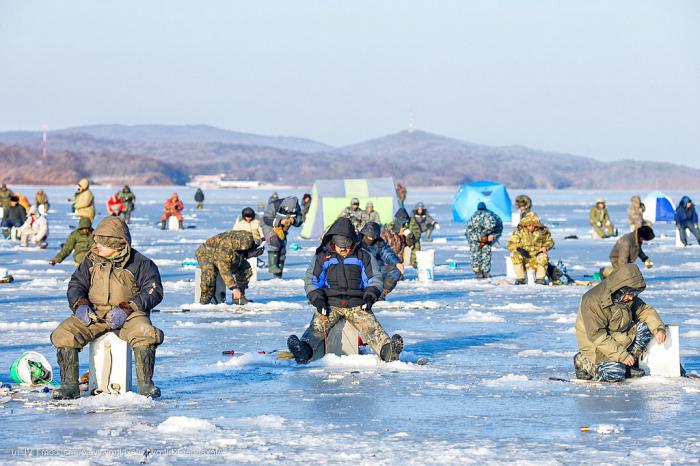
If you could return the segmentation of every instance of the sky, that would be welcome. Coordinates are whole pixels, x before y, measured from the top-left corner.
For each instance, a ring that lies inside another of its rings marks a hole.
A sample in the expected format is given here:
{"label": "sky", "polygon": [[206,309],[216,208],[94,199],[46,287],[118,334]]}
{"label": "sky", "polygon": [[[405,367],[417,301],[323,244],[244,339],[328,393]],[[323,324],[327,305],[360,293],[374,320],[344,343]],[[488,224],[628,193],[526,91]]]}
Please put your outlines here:
{"label": "sky", "polygon": [[77,1],[0,0],[0,130],[35,130],[103,123],[208,124],[232,130],[264,134],[306,137],[337,146],[354,143],[407,129],[411,120],[416,128],[480,144],[516,145],[588,156],[603,160],[630,159],[666,161],[700,167],[700,1],[497,1],[379,1],[240,1],[226,0],[188,1]]}

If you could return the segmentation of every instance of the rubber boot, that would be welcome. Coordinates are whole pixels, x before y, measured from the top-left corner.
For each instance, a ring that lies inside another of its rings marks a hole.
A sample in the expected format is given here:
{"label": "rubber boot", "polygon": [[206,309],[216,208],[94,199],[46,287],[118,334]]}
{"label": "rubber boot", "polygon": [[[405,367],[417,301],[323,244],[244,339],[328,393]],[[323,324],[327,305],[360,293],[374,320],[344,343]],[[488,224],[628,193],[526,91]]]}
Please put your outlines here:
{"label": "rubber boot", "polygon": [[179,226],[179,229],[182,230],[183,228],[183,220],[179,220],[178,222]]}
{"label": "rubber boot", "polygon": [[161,223],[161,230],[165,230],[166,228],[166,220],[162,220]]}
{"label": "rubber boot", "polygon": [[234,305],[245,305],[249,303],[253,303],[253,301],[246,298],[245,295],[242,295],[241,298],[237,299],[233,298],[232,301]]}
{"label": "rubber boot", "polygon": [[281,276],[282,270],[278,265],[279,259],[279,252],[275,251],[268,251],[268,269],[271,274],[276,277]]}
{"label": "rubber boot", "polygon": [[297,364],[307,364],[313,355],[313,350],[307,342],[302,341],[295,335],[291,335],[287,341],[287,345],[290,352],[292,353]]}
{"label": "rubber boot", "polygon": [[79,350],[74,348],[67,348],[63,347],[57,349],[57,360],[59,365],[60,371],[61,387],[53,391],[53,398],[58,400],[75,399],[80,398],[79,381],[79,361],[78,356]]}
{"label": "rubber boot", "polygon": [[430,228],[428,230],[427,228],[425,239],[424,237],[424,241],[428,242],[432,242],[431,236],[434,229]]}
{"label": "rubber boot", "polygon": [[136,364],[137,390],[139,394],[151,398],[157,398],[161,396],[161,392],[159,388],[154,385],[152,379],[154,370],[156,346],[143,346],[133,348],[135,362]]}
{"label": "rubber boot", "polygon": [[398,334],[394,334],[391,338],[390,342],[386,343],[381,349],[380,354],[380,358],[385,362],[391,362],[399,359],[400,354],[403,350],[404,345],[402,337]]}

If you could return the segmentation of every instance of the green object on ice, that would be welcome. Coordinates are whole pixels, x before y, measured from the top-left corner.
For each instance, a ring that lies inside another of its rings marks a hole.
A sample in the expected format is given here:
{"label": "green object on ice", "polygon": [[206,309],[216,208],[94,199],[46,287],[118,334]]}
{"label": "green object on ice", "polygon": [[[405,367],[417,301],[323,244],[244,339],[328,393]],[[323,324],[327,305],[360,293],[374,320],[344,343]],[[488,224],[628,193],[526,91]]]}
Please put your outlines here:
{"label": "green object on ice", "polygon": [[593,272],[592,279],[595,281],[601,281],[602,279],[600,272],[595,272],[594,274]]}
{"label": "green object on ice", "polygon": [[39,353],[31,351],[29,352],[24,352],[18,359],[14,361],[10,369],[10,376],[13,381],[17,383],[31,385],[44,385],[52,383],[52,367],[46,358]]}

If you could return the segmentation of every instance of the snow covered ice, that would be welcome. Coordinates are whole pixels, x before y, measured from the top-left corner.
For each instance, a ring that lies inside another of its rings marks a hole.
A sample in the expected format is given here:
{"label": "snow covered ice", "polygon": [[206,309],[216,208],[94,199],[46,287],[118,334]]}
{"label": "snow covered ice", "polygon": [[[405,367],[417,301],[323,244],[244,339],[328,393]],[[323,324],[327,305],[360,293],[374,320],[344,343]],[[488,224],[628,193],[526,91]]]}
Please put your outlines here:
{"label": "snow covered ice", "polygon": [[[284,280],[272,280],[265,269],[247,293],[256,303],[244,312],[209,310],[186,313],[160,312],[151,317],[167,336],[159,348],[154,379],[164,396],[154,401],[135,395],[86,397],[76,401],[48,403],[49,394],[28,394],[29,403],[0,395],[0,464],[36,464],[38,453],[42,464],[135,464],[150,447],[149,464],[446,464],[697,463],[700,456],[700,384],[695,380],[644,378],[621,385],[575,384],[549,381],[548,377],[573,378],[572,358],[577,346],[572,328],[583,287],[517,287],[500,283],[505,278],[504,247],[495,247],[493,280],[473,281],[462,224],[451,223],[452,189],[410,190],[407,206],[422,200],[442,223],[435,242],[422,245],[436,250],[436,282],[419,284],[412,269],[387,302],[376,306],[376,315],[389,333],[402,333],[407,347],[401,362],[384,364],[371,355],[325,358],[300,368],[291,361],[258,354],[284,348],[288,334],[302,334],[314,311],[304,298],[302,278],[316,242],[299,240],[294,228],[291,241],[299,243],[300,251],[289,250]],[[0,289],[0,381],[9,383],[9,365],[24,351],[41,351],[59,372],[48,334],[69,314],[64,291],[73,268],[69,260],[52,268],[47,263],[76,222],[69,214],[69,187],[46,189],[52,203],[49,248],[44,251],[19,250],[14,243],[0,242],[0,267],[8,268],[17,281]],[[162,232],[158,227],[162,203],[174,188],[133,188],[138,200],[131,227],[134,246],[158,263],[166,290],[161,310],[175,310],[193,301],[194,270],[181,265],[205,239],[230,227],[241,209],[267,199],[271,190],[208,190],[204,211],[194,211],[193,189],[176,187],[186,205],[185,224],[197,228]],[[700,247],[675,249],[673,225],[656,225],[657,238],[644,248],[657,266],[644,273],[649,283],[643,298],[657,308],[664,322],[681,324],[681,359],[688,372],[700,372]],[[534,208],[551,228],[557,244],[550,257],[564,260],[575,278],[582,279],[605,264],[614,240],[591,240],[587,211],[599,193],[575,191],[532,191]],[[629,192],[604,192],[615,224],[624,232]],[[99,213],[117,187],[94,187]],[[600,429],[582,433],[582,426],[620,426],[617,432]],[[81,353],[81,373],[88,369],[87,349]],[[303,189],[279,189],[280,195],[301,194]],[[33,193],[36,188],[11,186],[21,193]],[[429,365],[417,366],[417,357],[428,357]],[[511,231],[506,225],[502,246]],[[564,240],[574,233],[581,239]],[[235,357],[221,355],[233,349]],[[681,193],[668,193],[677,201]]]}

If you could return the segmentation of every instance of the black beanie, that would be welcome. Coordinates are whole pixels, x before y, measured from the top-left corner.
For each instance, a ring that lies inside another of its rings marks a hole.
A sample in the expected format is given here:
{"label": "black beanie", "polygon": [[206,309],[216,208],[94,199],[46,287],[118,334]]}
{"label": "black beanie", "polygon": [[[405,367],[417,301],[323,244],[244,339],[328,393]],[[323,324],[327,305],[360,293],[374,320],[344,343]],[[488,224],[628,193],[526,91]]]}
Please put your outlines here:
{"label": "black beanie", "polygon": [[650,241],[654,239],[655,235],[652,228],[646,225],[639,227],[637,231],[638,239],[642,240],[643,241]]}
{"label": "black beanie", "polygon": [[242,217],[250,217],[255,218],[255,212],[252,208],[248,207],[247,207],[242,210]]}

